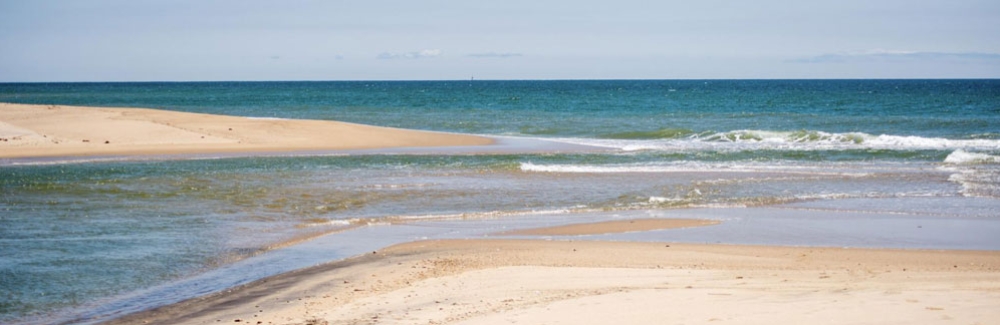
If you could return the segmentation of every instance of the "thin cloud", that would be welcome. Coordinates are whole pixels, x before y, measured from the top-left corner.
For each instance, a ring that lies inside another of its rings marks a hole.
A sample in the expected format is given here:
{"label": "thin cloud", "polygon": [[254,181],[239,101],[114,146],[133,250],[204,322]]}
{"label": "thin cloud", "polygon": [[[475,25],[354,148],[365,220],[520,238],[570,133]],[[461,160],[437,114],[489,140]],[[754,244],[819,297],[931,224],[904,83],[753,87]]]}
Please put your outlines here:
{"label": "thin cloud", "polygon": [[520,53],[497,53],[491,52],[489,53],[478,53],[468,54],[467,57],[476,58],[503,58],[520,57],[524,55]]}
{"label": "thin cloud", "polygon": [[380,54],[375,58],[379,59],[412,59],[431,58],[440,56],[444,53],[438,49],[426,49],[424,50],[411,52],[401,53],[384,52]]}
{"label": "thin cloud", "polygon": [[928,52],[906,51],[884,50],[874,50],[870,51],[835,54],[827,54],[806,58],[792,60],[789,62],[802,63],[851,63],[874,62],[903,62],[926,61],[941,61],[991,63],[1000,63],[1000,54],[990,53],[962,52]]}

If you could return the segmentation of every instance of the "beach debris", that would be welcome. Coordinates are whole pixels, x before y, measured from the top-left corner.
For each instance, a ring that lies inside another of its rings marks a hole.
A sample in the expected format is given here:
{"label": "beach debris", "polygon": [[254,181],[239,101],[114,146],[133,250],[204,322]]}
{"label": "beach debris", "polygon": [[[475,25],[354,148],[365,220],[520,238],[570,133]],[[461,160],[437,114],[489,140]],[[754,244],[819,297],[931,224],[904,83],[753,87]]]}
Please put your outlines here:
{"label": "beach debris", "polygon": [[87,139],[83,139],[82,142],[87,143],[88,143],[91,141]]}
{"label": "beach debris", "polygon": [[107,144],[110,144],[110,141],[107,140],[103,143]]}

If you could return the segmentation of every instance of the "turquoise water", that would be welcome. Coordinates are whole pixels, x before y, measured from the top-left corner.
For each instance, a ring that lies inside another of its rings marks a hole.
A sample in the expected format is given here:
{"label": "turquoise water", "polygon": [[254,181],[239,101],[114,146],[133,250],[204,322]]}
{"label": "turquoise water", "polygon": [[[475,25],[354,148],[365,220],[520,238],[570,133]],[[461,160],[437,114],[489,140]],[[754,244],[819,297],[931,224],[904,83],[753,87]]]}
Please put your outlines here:
{"label": "turquoise water", "polygon": [[[270,82],[0,84],[0,102],[135,107],[259,117],[337,120],[395,127],[455,132],[587,146],[600,149],[481,153],[423,152],[287,157],[253,157],[187,160],[111,161],[53,164],[42,161],[0,160],[0,322],[48,323],[76,307],[86,309],[107,299],[186,278],[264,254],[295,239],[359,224],[415,219],[494,220],[541,212],[570,218],[588,212],[669,211],[692,208],[739,209],[795,207],[859,212],[872,211],[946,220],[1000,220],[1000,149],[1000,80],[788,80],[764,81],[692,80],[680,81]],[[1000,250],[988,243],[971,248]]]}

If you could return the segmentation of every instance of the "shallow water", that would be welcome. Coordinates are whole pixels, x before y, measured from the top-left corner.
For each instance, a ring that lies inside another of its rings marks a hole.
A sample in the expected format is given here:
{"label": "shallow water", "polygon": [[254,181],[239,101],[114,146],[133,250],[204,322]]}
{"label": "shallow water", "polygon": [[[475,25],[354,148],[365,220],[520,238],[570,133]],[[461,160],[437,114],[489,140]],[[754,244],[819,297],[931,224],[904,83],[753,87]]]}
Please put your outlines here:
{"label": "shallow water", "polygon": [[[803,208],[793,204],[762,208],[709,208],[666,210],[643,210],[577,213],[562,211],[528,213],[495,218],[467,219],[456,216],[446,220],[421,221],[392,225],[371,225],[348,231],[319,237],[301,244],[275,250],[254,258],[244,260],[198,275],[94,304],[71,314],[66,320],[81,323],[99,322],[120,313],[137,312],[149,307],[175,303],[188,298],[219,291],[265,277],[326,262],[366,254],[394,244],[426,239],[462,239],[495,238],[561,240],[594,240],[698,243],[869,248],[990,250],[1000,250],[1000,217],[942,217],[935,213],[866,212]],[[614,234],[567,236],[503,236],[497,234],[509,230],[552,226],[573,223],[618,220],[637,218],[690,218],[720,220],[721,224],[712,226]],[[1000,210],[1000,202],[988,199],[949,199],[953,205],[973,204],[992,211]],[[874,206],[910,204],[911,199],[864,199]]]}

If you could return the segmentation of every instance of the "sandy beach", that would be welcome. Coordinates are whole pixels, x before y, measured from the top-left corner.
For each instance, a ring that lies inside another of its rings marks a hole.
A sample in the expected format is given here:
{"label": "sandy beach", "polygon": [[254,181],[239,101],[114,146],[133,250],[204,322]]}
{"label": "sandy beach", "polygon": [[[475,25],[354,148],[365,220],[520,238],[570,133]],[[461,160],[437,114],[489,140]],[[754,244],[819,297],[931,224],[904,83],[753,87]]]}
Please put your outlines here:
{"label": "sandy beach", "polygon": [[0,325],[169,325],[542,324],[1000,325],[1000,0],[916,1],[733,1],[722,4],[700,1],[148,1],[0,0]]}
{"label": "sandy beach", "polygon": [[[990,324],[1000,321],[1000,255],[994,251],[947,251],[827,248],[549,240],[506,240],[485,239],[423,241],[401,244],[353,258],[264,279],[242,287],[114,320],[108,324],[207,324],[230,323],[269,324],[667,324],[794,324],[813,323],[868,324]],[[632,222],[635,227],[619,232],[664,226]],[[679,227],[693,226],[698,220],[672,221]],[[550,234],[566,230],[555,227]]]}
{"label": "sandy beach", "polygon": [[209,153],[282,152],[315,150],[367,149],[378,148],[484,145],[492,143],[491,139],[482,137],[379,127],[331,121],[274,119],[266,119],[215,115],[137,108],[80,107],[56,105],[32,105],[0,103],[0,158],[120,155],[155,155]]}
{"label": "sandy beach", "polygon": [[[991,324],[1000,323],[1000,251],[833,248],[573,240],[580,235],[639,232],[663,229],[718,226],[719,220],[650,218],[613,221],[491,233],[487,239],[424,240],[396,245],[354,257],[258,280],[243,286],[111,320],[105,324],[512,324],[718,324],[725,323],[748,324]],[[0,158],[120,155],[150,155],[276,152],[403,147],[487,145],[494,141],[484,137],[386,128],[330,121],[247,118],[146,109],[0,104]]]}

